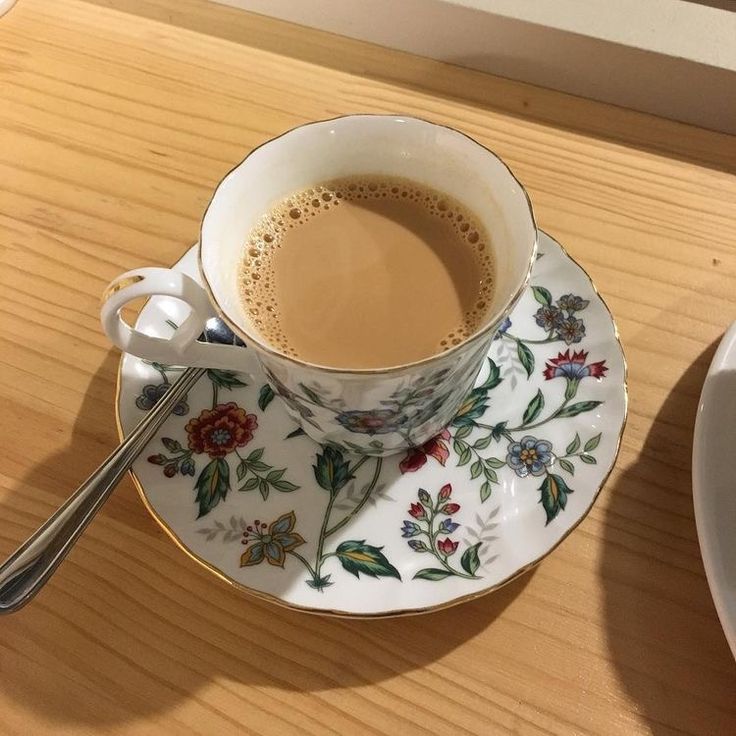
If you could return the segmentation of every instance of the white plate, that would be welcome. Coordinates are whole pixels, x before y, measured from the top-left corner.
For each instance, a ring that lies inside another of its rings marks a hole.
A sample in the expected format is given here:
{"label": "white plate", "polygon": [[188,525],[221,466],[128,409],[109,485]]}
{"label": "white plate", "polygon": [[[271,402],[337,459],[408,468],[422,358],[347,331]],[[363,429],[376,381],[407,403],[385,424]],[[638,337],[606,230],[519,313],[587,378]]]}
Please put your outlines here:
{"label": "white plate", "polygon": [[736,322],[724,336],[710,366],[702,392],[695,425],[693,453],[693,498],[698,535],[707,577],[720,620],[733,654],[736,658],[736,481],[729,471],[729,463],[734,457],[736,445]]}

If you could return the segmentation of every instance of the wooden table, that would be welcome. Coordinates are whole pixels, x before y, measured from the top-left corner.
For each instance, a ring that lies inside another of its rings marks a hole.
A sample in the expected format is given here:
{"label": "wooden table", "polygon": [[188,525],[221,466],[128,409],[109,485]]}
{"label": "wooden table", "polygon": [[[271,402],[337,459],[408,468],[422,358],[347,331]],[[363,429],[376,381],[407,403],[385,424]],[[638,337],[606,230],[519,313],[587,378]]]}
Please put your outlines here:
{"label": "wooden table", "polygon": [[[0,557],[8,553],[50,514],[117,442],[113,406],[118,353],[110,348],[98,325],[98,299],[106,281],[132,266],[172,263],[192,242],[209,193],[219,179],[249,148],[297,123],[354,111],[404,111],[460,127],[500,153],[529,189],[541,224],[587,267],[617,318],[630,366],[630,416],[618,465],[590,516],[537,570],[494,594],[459,607],[417,618],[355,622],[309,617],[242,596],[201,570],[176,549],[146,513],[130,481],[125,481],[50,584],[27,609],[0,622],[0,732],[24,734],[435,734],[736,734],[736,669],[719,626],[704,575],[693,517],[690,478],[691,434],[698,396],[716,342],[736,314],[736,142],[732,138],[190,0],[22,0],[0,23],[0,459]],[[733,458],[723,458],[723,472],[733,472]]]}

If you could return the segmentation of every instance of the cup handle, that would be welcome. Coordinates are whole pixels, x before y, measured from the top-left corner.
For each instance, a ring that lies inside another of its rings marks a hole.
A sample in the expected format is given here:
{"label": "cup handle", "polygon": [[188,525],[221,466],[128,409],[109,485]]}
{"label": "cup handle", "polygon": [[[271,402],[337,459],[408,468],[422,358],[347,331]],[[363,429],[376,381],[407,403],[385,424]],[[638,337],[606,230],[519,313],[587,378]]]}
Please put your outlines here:
{"label": "cup handle", "polygon": [[[124,273],[110,283],[103,294],[101,310],[101,319],[103,330],[111,341],[122,350],[138,357],[164,364],[235,370],[252,374],[257,370],[256,358],[252,349],[233,345],[201,342],[197,339],[201,334],[208,319],[216,315],[204,289],[190,277],[180,272],[163,268],[141,268]],[[128,325],[119,314],[126,303],[141,297],[149,297],[157,295],[173,297],[186,303],[190,308],[190,313],[169,338],[148,335]]]}

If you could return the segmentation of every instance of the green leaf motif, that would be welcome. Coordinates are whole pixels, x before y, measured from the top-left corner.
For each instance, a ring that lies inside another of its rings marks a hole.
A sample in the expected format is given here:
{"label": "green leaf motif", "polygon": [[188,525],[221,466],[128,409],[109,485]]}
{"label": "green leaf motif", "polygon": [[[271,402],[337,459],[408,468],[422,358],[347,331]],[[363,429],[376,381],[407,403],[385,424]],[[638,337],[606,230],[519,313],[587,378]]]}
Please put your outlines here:
{"label": "green leaf motif", "polygon": [[349,463],[344,460],[342,452],[333,446],[329,445],[324,447],[323,453],[316,455],[316,463],[313,467],[315,478],[318,484],[333,495],[340,491],[354,476],[350,472]]}
{"label": "green leaf motif", "polygon": [[480,565],[480,561],[478,552],[481,542],[478,542],[467,549],[463,554],[461,560],[461,566],[469,575],[475,575]]}
{"label": "green leaf motif", "polygon": [[253,490],[259,485],[259,479],[255,476],[250,476],[246,481],[238,490],[242,492],[245,492]]}
{"label": "green leaf motif", "polygon": [[589,464],[597,464],[597,462],[596,458],[590,455],[586,454],[581,454],[580,458],[584,463]]}
{"label": "green leaf motif", "polygon": [[535,300],[541,304],[545,306],[550,306],[552,303],[552,297],[550,292],[546,288],[537,286],[532,286],[532,290]]}
{"label": "green leaf motif", "polygon": [[237,373],[233,371],[217,369],[207,369],[207,376],[213,384],[220,388],[232,389],[234,388],[247,386],[247,384],[239,379]]}
{"label": "green leaf motif", "polygon": [[600,442],[602,434],[600,433],[593,437],[586,442],[584,446],[584,451],[589,452],[597,448]]}
{"label": "green leaf motif", "polygon": [[498,469],[503,467],[506,465],[505,461],[494,457],[485,459],[486,465],[492,468]]}
{"label": "green leaf motif", "polygon": [[524,426],[532,423],[540,414],[544,406],[544,398],[540,388],[533,399],[529,403],[524,413],[522,423]]}
{"label": "green leaf motif", "polygon": [[195,484],[197,492],[195,500],[199,506],[198,519],[210,512],[220,501],[224,501],[230,488],[230,475],[229,466],[224,458],[214,458],[202,470]]}
{"label": "green leaf motif", "polygon": [[351,540],[343,542],[336,548],[335,553],[345,570],[360,578],[360,573],[372,577],[391,577],[402,580],[398,570],[392,565],[381,551],[383,548],[366,544],[364,540]]}
{"label": "green leaf motif", "polygon": [[475,479],[480,476],[483,472],[484,468],[480,460],[476,460],[471,466],[470,471],[471,479]]}
{"label": "green leaf motif", "polygon": [[492,487],[490,481],[484,481],[480,489],[480,497],[482,503],[486,501],[491,495],[492,491]]}
{"label": "green leaf motif", "polygon": [[474,427],[477,420],[484,414],[487,409],[487,392],[481,388],[474,388],[468,395],[460,407],[452,422],[454,427],[470,426]]}
{"label": "green leaf motif", "polygon": [[264,501],[268,499],[269,493],[269,485],[264,479],[260,479],[258,485],[259,491]]}
{"label": "green leaf motif", "polygon": [[241,481],[248,471],[247,461],[241,461],[236,468],[236,472],[237,480]]}
{"label": "green leaf motif", "polygon": [[287,434],[285,439],[290,439],[301,436],[306,436],[306,432],[300,427],[298,427],[292,431],[288,434]]}
{"label": "green leaf motif", "polygon": [[269,471],[272,469],[272,466],[260,460],[252,461],[245,460],[244,462],[251,471],[258,473]]}
{"label": "green leaf motif", "polygon": [[572,475],[574,475],[575,470],[574,466],[570,461],[563,458],[558,458],[558,462],[561,468],[566,471]]}
{"label": "green leaf motif", "polygon": [[564,408],[556,414],[556,418],[564,418],[573,417],[593,409],[600,405],[603,401],[582,401],[568,406]]}
{"label": "green leaf motif", "polygon": [[484,382],[475,388],[477,390],[481,390],[485,392],[489,391],[498,386],[502,380],[500,373],[500,369],[493,360],[489,358],[488,360],[489,366],[489,373]]}
{"label": "green leaf motif", "polygon": [[473,444],[474,449],[481,450],[485,449],[489,446],[493,439],[492,434],[487,436],[479,439]]}
{"label": "green leaf motif", "polygon": [[534,371],[535,363],[534,355],[526,344],[521,341],[517,341],[517,351],[518,357],[527,374],[527,378],[530,378]]}
{"label": "green leaf motif", "polygon": [[555,474],[548,474],[539,489],[541,492],[541,501],[547,517],[546,524],[549,524],[558,514],[562,510],[566,508],[568,494],[572,493],[573,489],[569,488],[563,478]]}
{"label": "green leaf motif", "polygon": [[425,568],[418,571],[413,577],[413,579],[420,579],[432,581],[439,581],[455,574],[454,573],[444,569],[434,568]]}
{"label": "green leaf motif", "polygon": [[472,425],[464,425],[457,430],[454,435],[455,439],[460,440],[465,438],[471,433],[473,429]]}
{"label": "green leaf motif", "polygon": [[468,463],[472,457],[472,450],[468,444],[461,440],[455,440],[452,447],[458,456],[458,461],[457,466],[459,467]]}
{"label": "green leaf motif", "polygon": [[567,446],[566,451],[567,454],[573,454],[579,449],[581,442],[580,438],[578,433],[576,433],[575,437],[571,443]]}
{"label": "green leaf motif", "polygon": [[487,480],[493,483],[498,483],[498,478],[497,474],[488,464],[484,464],[483,472]]}
{"label": "green leaf motif", "polygon": [[178,452],[183,450],[179,442],[171,438],[163,437],[162,442],[168,451],[173,452]]}
{"label": "green leaf motif", "polygon": [[305,581],[308,586],[316,590],[321,591],[334,583],[330,582],[331,574],[323,576],[317,576],[311,579],[308,579]]}
{"label": "green leaf motif", "polygon": [[269,384],[264,384],[261,388],[259,392],[258,401],[258,405],[261,411],[265,411],[267,407],[271,402],[275,395],[273,390]]}
{"label": "green leaf motif", "polygon": [[298,485],[286,480],[278,480],[272,483],[273,487],[277,490],[281,492],[291,492],[299,489]]}
{"label": "green leaf motif", "polygon": [[499,441],[506,429],[508,421],[504,421],[493,426],[492,432],[492,438],[497,441]]}

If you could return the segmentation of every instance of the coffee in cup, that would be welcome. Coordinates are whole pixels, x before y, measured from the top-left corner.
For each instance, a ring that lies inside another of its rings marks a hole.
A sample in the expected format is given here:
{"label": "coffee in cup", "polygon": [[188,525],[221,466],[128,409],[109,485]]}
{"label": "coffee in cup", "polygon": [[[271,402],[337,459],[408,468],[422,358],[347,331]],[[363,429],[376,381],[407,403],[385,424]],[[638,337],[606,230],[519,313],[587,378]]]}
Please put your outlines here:
{"label": "coffee in cup", "polygon": [[493,296],[494,260],[490,235],[477,216],[450,195],[409,179],[377,175],[337,179],[312,185],[277,202],[250,233],[244,249],[240,280],[242,305],[264,341],[282,353],[315,364],[341,368],[381,368],[415,362],[447,350],[473,335],[484,321]]}

